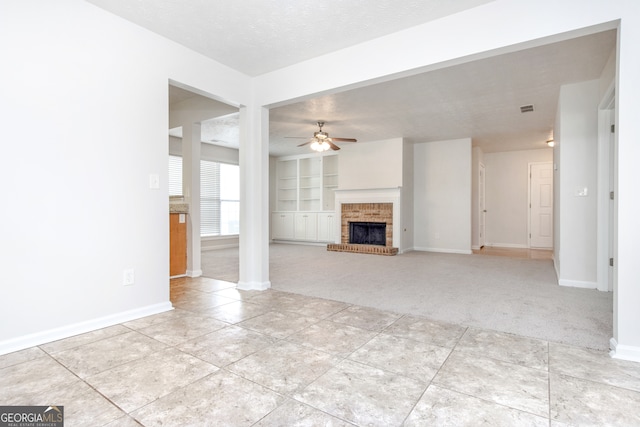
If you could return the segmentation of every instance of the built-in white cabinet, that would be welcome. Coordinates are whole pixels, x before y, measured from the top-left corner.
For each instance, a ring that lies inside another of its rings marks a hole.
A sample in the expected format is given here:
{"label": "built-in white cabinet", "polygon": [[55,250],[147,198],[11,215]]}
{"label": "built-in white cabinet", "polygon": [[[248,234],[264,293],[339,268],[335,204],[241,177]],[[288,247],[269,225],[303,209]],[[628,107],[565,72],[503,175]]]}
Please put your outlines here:
{"label": "built-in white cabinet", "polygon": [[298,240],[315,241],[317,240],[318,230],[317,217],[317,213],[307,212],[297,212],[294,216],[295,220],[294,239]]}
{"label": "built-in white cabinet", "polygon": [[324,212],[322,213],[318,213],[317,217],[318,221],[318,232],[317,237],[318,241],[325,242],[335,242],[335,237],[337,222],[336,216],[334,212]]}
{"label": "built-in white cabinet", "polygon": [[307,156],[281,157],[276,162],[276,211],[272,212],[272,226],[271,235],[274,240],[291,240],[315,242],[334,242],[335,218],[335,191],[338,186],[338,156],[334,154],[317,155],[317,154]]}
{"label": "built-in white cabinet", "polygon": [[294,212],[273,212],[272,215],[272,238],[274,239],[291,240],[295,238],[294,216]]}

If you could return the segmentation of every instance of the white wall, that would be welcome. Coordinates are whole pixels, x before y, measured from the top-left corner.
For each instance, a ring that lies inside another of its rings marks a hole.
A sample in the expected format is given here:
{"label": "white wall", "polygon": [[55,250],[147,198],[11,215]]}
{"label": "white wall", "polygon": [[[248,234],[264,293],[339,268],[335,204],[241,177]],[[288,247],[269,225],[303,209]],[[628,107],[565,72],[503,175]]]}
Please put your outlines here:
{"label": "white wall", "polygon": [[[558,193],[558,234],[554,239],[560,243],[556,255],[561,261],[561,266],[556,266],[559,276],[560,285],[597,288],[597,160],[598,124],[599,80],[592,81],[567,85],[561,88],[558,111],[560,126],[553,132],[556,143],[556,151],[560,153],[562,161],[553,177],[560,176],[560,181],[553,187]],[[583,189],[587,189],[587,197],[578,195]]]}
{"label": "white wall", "polygon": [[418,250],[461,253],[471,253],[471,203],[472,193],[471,184],[472,154],[471,138],[414,144],[414,248]]}
{"label": "white wall", "polygon": [[[0,114],[7,125],[3,132],[5,162],[0,170],[5,204],[0,213],[1,233],[5,248],[0,263],[3,274],[0,297],[5,303],[0,313],[0,353],[21,348],[172,308],[169,299],[169,260],[167,164],[168,82],[173,78],[241,103],[247,96],[248,78],[80,0],[28,1],[3,1],[0,5],[0,48],[5,66],[0,68],[0,79],[5,82],[0,99]],[[134,268],[135,285],[123,287],[123,270]],[[149,174],[159,175],[160,189],[149,189]]]}
{"label": "white wall", "polygon": [[529,163],[538,162],[551,162],[553,158],[553,151],[550,147],[541,149],[488,153],[484,153],[484,161],[486,172],[486,240],[485,245],[491,246],[525,248],[529,247],[528,230],[528,207]]}
{"label": "white wall", "polygon": [[403,187],[403,138],[396,138],[387,140],[346,145],[339,151],[338,173],[340,190],[393,188]]}

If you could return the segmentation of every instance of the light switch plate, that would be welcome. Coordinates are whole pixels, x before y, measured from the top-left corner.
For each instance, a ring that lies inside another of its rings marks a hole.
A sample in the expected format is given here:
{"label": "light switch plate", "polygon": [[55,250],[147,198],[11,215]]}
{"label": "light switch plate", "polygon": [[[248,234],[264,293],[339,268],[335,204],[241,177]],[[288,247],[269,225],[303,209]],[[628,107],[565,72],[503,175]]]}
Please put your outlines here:
{"label": "light switch plate", "polygon": [[152,189],[159,189],[160,185],[159,184],[159,175],[157,174],[149,174],[149,188]]}
{"label": "light switch plate", "polygon": [[575,191],[575,196],[580,197],[584,197],[588,196],[588,188],[586,187],[577,187]]}

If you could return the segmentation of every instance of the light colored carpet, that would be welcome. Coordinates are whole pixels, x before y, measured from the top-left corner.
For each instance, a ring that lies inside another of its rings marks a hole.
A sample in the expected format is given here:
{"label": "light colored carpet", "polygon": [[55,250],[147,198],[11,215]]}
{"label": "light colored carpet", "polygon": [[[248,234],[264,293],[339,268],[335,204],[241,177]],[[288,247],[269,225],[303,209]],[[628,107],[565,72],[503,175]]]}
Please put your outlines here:
{"label": "light colored carpet", "polygon": [[[504,332],[601,350],[608,350],[612,329],[612,293],[558,286],[552,260],[522,259],[482,255],[466,255],[420,252],[412,252],[392,257],[326,251],[326,247],[274,244],[270,246],[270,277],[273,289],[334,300],[406,314],[420,315],[431,319]],[[238,282],[238,249],[202,252],[202,268],[205,276],[233,282]]]}

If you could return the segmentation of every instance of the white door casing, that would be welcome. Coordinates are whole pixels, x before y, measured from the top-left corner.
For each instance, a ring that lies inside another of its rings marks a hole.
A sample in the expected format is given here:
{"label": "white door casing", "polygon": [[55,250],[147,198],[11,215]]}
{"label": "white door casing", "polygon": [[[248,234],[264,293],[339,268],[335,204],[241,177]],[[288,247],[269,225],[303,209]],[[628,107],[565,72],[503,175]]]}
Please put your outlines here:
{"label": "white door casing", "polygon": [[529,247],[549,249],[553,247],[553,162],[544,162],[542,163],[529,163],[529,170]]}
{"label": "white door casing", "polygon": [[478,202],[479,210],[479,242],[478,244],[480,248],[485,247],[486,237],[486,215],[485,192],[485,167],[483,163],[479,163],[479,193],[479,204]]}

